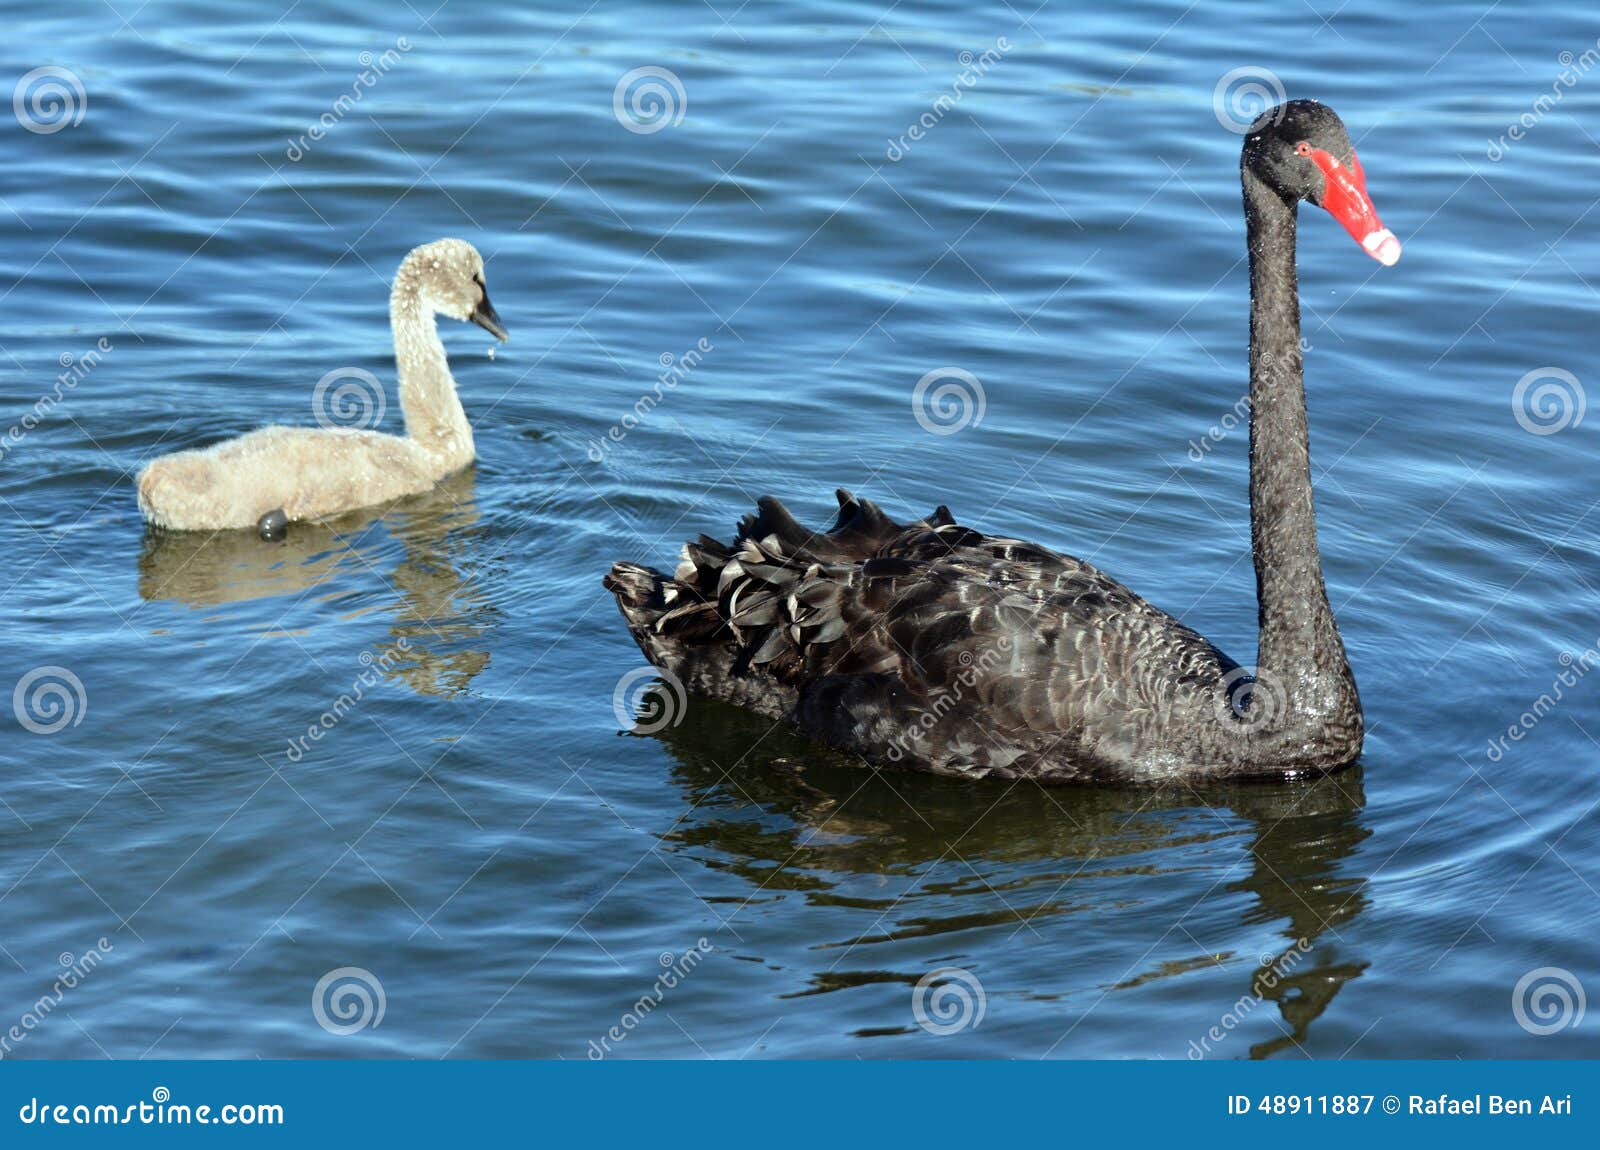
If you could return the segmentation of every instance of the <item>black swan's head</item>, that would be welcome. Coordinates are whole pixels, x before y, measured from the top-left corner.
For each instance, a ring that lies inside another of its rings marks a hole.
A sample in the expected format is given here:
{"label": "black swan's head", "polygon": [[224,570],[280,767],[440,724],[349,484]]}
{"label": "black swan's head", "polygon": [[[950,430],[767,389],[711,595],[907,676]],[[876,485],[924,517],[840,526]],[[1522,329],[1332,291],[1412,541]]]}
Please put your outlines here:
{"label": "black swan's head", "polygon": [[1388,267],[1398,262],[1402,247],[1392,232],[1383,226],[1368,195],[1363,170],[1341,119],[1331,108],[1312,100],[1298,99],[1284,102],[1266,111],[1248,128],[1240,164],[1292,204],[1303,199],[1330,212],[1371,257]]}

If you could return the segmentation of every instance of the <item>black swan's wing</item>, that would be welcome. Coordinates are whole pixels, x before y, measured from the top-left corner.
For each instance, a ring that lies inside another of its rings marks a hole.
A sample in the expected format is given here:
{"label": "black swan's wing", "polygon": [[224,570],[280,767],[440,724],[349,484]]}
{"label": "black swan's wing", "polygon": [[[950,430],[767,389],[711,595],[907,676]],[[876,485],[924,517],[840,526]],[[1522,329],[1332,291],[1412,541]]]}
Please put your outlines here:
{"label": "black swan's wing", "polygon": [[1117,774],[1143,756],[1186,685],[1211,683],[1233,666],[1202,637],[1087,563],[1018,540],[986,536],[958,525],[942,506],[924,520],[902,525],[841,490],[839,522],[821,534],[802,527],[776,499],[764,499],[727,546],[704,536],[686,546],[673,579],[632,564],[618,564],[607,578],[640,646],[693,689],[794,720],[817,737],[873,758],[957,774],[1055,775]]}

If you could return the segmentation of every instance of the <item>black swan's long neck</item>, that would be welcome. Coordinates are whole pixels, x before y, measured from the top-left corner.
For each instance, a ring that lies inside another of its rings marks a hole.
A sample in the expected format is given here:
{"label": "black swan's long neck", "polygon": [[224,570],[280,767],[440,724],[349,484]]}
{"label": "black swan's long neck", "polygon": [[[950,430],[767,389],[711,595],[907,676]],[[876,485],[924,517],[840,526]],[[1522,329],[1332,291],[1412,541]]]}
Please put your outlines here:
{"label": "black swan's long neck", "polygon": [[1243,175],[1251,286],[1250,353],[1250,504],[1259,611],[1258,678],[1282,709],[1273,727],[1283,741],[1311,754],[1314,747],[1335,757],[1358,753],[1361,735],[1359,699],[1322,577],[1314,511],[1301,345],[1296,260],[1296,209],[1246,167]]}

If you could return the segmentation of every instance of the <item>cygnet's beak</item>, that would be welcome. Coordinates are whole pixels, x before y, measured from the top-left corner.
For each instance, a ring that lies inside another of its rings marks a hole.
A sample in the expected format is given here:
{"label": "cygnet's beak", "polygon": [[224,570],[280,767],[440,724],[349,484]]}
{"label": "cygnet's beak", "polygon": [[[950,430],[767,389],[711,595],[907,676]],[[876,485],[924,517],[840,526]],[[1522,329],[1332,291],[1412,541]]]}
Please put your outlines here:
{"label": "cygnet's beak", "polygon": [[508,342],[508,334],[485,291],[480,301],[469,316],[470,321],[483,328],[502,342]]}

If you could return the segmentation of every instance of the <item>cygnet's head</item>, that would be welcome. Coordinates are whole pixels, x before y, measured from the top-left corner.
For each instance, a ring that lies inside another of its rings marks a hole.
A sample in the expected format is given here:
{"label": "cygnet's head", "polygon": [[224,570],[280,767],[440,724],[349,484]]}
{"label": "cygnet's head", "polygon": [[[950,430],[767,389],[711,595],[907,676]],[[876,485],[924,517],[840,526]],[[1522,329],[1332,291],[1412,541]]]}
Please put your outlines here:
{"label": "cygnet's head", "polygon": [[508,339],[508,334],[487,295],[482,257],[471,244],[459,239],[445,238],[415,248],[402,263],[396,275],[395,292],[411,291],[434,312],[459,320],[470,320],[504,342]]}

